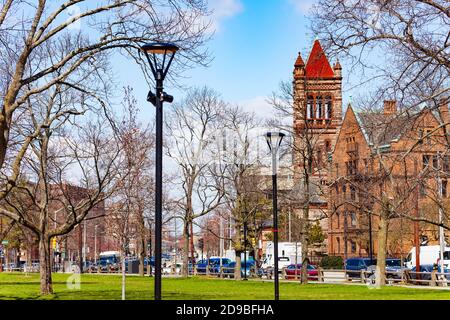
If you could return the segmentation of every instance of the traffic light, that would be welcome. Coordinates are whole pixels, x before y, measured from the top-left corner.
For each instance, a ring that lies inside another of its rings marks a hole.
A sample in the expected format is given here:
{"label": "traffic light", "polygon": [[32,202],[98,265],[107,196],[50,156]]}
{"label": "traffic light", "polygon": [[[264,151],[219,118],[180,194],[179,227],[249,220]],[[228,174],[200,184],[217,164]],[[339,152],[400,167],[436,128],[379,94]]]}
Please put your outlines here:
{"label": "traffic light", "polygon": [[57,244],[57,242],[56,237],[53,237],[52,240],[52,246],[53,250],[56,250]]}

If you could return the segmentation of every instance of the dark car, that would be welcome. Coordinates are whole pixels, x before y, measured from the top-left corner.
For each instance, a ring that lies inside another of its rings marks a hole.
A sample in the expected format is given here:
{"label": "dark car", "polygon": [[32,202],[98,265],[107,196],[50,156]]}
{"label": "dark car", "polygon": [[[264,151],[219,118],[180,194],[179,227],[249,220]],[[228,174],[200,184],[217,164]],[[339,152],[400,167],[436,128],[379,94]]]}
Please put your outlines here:
{"label": "dark car", "polygon": [[[416,270],[417,270],[415,266],[411,269],[410,278],[416,280],[431,280],[431,273],[433,270],[434,266],[432,265],[421,265],[420,268],[420,272],[424,272],[423,274],[417,273],[416,274]],[[416,283],[421,284],[427,284],[429,283],[417,281],[419,282]]]}
{"label": "dark car", "polygon": [[[302,270],[302,264],[290,264],[285,270],[286,276],[285,274],[285,279],[300,279],[300,277]],[[308,263],[307,267],[308,279],[311,280],[317,280],[318,278],[318,271],[316,267]]]}
{"label": "dark car", "polygon": [[[219,274],[220,272],[220,258],[208,258],[210,259],[206,259],[200,260],[197,264],[197,273],[202,274],[206,274],[207,266],[208,268],[210,273],[215,274]],[[227,258],[221,258],[222,260],[222,266],[224,267],[231,263],[231,260]]]}
{"label": "dark car", "polygon": [[[245,265],[244,261],[241,261],[241,277],[246,277],[244,276],[250,277],[256,270],[256,261],[254,260],[247,260],[247,262]],[[236,262],[230,262],[228,265],[224,266],[223,272],[225,277],[229,277],[230,278],[234,277],[234,273],[236,266]]]}
{"label": "dark car", "polygon": [[[441,269],[439,265],[421,265],[420,268],[420,272],[425,272],[422,274],[417,274],[416,272],[416,268],[415,266],[411,269],[410,278],[416,280],[414,279],[421,280],[431,280],[431,273],[436,267],[437,272],[441,274]],[[450,268],[448,269],[444,268],[444,273],[446,273],[445,278],[450,281],[450,274],[448,276],[447,273],[450,273]],[[416,283],[421,284],[428,284],[427,282],[423,282],[419,281]]]}
{"label": "dark car", "polygon": [[117,256],[113,255],[110,255],[106,256],[100,256],[100,257],[97,261],[96,265],[96,269],[100,271],[101,272],[111,272],[118,271],[120,267],[120,258]]}
{"label": "dark car", "polygon": [[364,258],[348,258],[350,259],[346,259],[345,264],[346,273],[349,278],[360,278],[361,274],[361,270],[366,270],[371,274],[375,271],[374,267],[375,267],[377,263],[376,259]]}

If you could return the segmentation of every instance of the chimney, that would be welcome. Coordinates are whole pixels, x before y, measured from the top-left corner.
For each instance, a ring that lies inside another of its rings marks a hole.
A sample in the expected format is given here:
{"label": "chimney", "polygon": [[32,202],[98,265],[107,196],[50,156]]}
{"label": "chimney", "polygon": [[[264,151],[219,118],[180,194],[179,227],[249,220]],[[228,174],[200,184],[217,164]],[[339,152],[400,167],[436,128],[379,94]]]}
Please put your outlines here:
{"label": "chimney", "polygon": [[384,103],[384,115],[392,115],[397,113],[397,104],[395,100],[385,100]]}
{"label": "chimney", "polygon": [[439,104],[439,113],[442,123],[447,124],[449,124],[450,120],[448,105],[449,97],[445,97],[445,98],[440,99]]}

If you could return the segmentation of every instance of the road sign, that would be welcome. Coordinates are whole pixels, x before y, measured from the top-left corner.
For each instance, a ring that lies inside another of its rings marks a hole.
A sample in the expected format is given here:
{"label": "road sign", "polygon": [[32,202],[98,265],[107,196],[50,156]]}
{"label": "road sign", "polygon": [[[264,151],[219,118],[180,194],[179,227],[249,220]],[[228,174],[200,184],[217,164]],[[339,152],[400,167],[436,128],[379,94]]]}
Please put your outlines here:
{"label": "road sign", "polygon": [[3,240],[2,243],[2,245],[8,245],[9,243],[9,241],[7,240]]}

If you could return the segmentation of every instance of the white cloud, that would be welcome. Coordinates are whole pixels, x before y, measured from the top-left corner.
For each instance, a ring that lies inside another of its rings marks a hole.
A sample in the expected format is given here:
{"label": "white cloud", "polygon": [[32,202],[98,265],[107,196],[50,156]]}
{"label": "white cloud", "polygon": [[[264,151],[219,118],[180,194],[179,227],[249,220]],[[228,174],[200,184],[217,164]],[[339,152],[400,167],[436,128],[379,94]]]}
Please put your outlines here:
{"label": "white cloud", "polygon": [[250,112],[254,112],[257,117],[261,119],[269,119],[274,116],[274,110],[272,106],[267,102],[267,97],[261,96],[257,96],[259,97],[256,97],[240,101],[237,104],[241,106],[245,111]]}
{"label": "white cloud", "polygon": [[243,5],[241,0],[209,0],[208,4],[210,9],[212,10],[212,15],[211,19],[212,25],[211,24],[212,29],[216,31],[220,31],[221,24],[224,20],[229,19],[235,16],[243,11]]}
{"label": "white cloud", "polygon": [[318,1],[316,0],[288,0],[289,4],[291,4],[299,14],[301,14],[308,15],[312,6]]}

